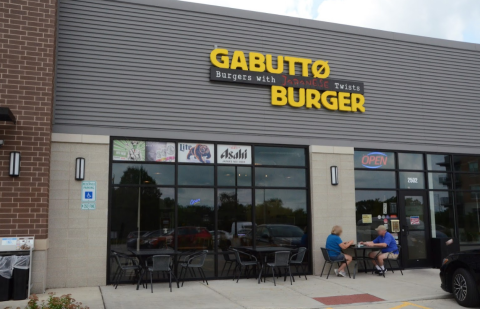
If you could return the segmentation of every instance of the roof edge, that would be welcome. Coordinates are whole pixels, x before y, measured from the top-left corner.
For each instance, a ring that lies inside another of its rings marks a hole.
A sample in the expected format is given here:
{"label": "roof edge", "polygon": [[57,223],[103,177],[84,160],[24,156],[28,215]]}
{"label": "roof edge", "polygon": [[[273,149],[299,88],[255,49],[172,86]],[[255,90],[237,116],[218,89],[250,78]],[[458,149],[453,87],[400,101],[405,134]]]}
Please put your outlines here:
{"label": "roof edge", "polygon": [[160,7],[219,15],[284,24],[306,27],[358,35],[374,37],[399,41],[430,45],[476,51],[480,51],[480,44],[463,42],[422,36],[406,34],[368,28],[340,24],[315,20],[252,11],[195,3],[186,1],[172,0],[105,0],[105,1],[126,3]]}

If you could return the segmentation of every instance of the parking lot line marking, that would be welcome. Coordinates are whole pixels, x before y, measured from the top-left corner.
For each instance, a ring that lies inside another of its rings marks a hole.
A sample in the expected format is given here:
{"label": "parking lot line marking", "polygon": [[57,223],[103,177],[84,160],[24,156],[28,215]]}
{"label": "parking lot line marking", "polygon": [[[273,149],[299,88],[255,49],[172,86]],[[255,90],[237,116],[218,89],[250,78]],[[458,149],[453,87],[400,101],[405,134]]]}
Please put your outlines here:
{"label": "parking lot line marking", "polygon": [[392,309],[398,309],[406,307],[411,306],[423,309],[432,309],[430,308],[419,305],[417,305],[413,303],[407,302],[402,303],[404,304],[395,307],[389,308]]}

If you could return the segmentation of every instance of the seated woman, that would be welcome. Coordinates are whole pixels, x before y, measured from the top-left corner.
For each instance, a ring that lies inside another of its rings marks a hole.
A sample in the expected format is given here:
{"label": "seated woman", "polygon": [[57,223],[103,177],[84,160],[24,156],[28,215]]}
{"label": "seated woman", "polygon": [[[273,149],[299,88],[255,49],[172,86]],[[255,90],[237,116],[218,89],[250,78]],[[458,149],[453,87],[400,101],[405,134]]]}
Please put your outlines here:
{"label": "seated woman", "polygon": [[343,249],[347,249],[349,247],[354,243],[353,240],[347,242],[343,242],[340,237],[343,231],[340,226],[337,225],[332,228],[331,234],[327,237],[326,246],[327,250],[328,248],[328,253],[332,261],[341,261],[346,260],[346,262],[342,263],[339,269],[335,269],[334,271],[337,276],[345,277],[346,275],[344,270],[351,262],[353,258],[349,255],[341,253]]}

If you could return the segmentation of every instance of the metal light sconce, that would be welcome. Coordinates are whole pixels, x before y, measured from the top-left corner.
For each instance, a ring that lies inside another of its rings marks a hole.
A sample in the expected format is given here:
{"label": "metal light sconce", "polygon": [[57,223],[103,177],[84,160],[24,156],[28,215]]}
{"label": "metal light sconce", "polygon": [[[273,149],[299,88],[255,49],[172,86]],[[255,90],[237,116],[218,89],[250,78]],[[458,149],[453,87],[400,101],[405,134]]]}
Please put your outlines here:
{"label": "metal light sconce", "polygon": [[85,178],[85,159],[81,157],[77,157],[79,158],[76,158],[75,169],[75,180],[84,180]]}
{"label": "metal light sconce", "polygon": [[20,173],[20,161],[21,159],[20,152],[10,152],[10,157],[9,172],[9,176],[14,177],[18,177]]}
{"label": "metal light sconce", "polygon": [[333,185],[337,185],[339,184],[338,175],[338,167],[336,166],[332,166],[330,167],[331,173],[331,184]]}

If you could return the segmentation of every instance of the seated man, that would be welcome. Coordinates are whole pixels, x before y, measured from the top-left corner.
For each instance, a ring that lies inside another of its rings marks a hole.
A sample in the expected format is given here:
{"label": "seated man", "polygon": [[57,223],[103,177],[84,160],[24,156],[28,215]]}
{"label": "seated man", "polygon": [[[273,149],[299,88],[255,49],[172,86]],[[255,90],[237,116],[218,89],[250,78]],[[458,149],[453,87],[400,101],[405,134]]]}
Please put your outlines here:
{"label": "seated man", "polygon": [[368,256],[373,259],[377,258],[376,262],[374,259],[373,264],[375,265],[377,274],[382,275],[386,270],[384,266],[384,260],[388,258],[393,259],[398,258],[399,251],[395,240],[393,236],[388,232],[384,225],[380,225],[375,229],[378,233],[378,237],[372,241],[368,242],[361,242],[361,244],[372,247],[381,248],[381,253],[378,251],[372,251]]}

